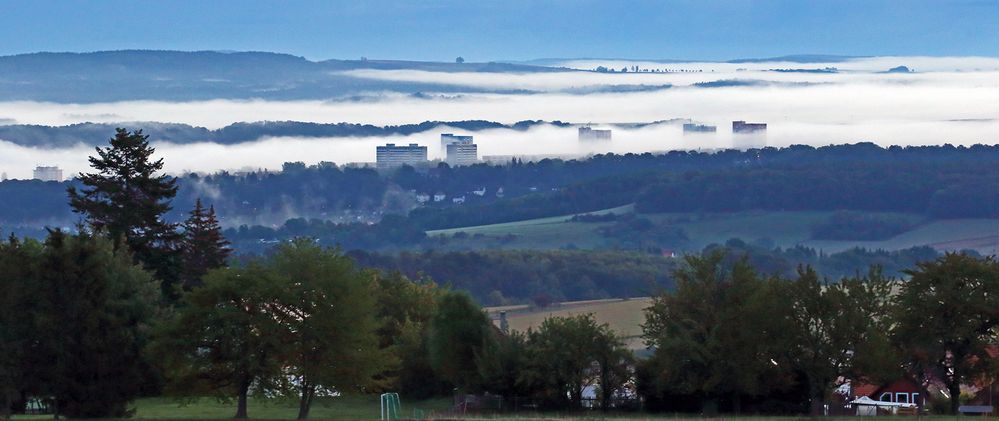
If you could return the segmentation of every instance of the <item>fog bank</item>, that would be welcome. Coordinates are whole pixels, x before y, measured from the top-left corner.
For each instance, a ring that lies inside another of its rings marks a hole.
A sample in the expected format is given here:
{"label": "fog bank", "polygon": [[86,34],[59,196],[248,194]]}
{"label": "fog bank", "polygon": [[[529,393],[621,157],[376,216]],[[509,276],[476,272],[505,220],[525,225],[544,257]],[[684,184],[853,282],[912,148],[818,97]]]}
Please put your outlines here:
{"label": "fog bank", "polygon": [[[729,133],[733,119],[768,123],[767,146],[798,144],[818,145],[870,141],[883,145],[999,143],[999,59],[975,58],[882,57],[831,63],[662,63],[623,61],[575,61],[562,64],[579,68],[635,66],[686,72],[662,73],[607,73],[585,72],[530,73],[458,73],[368,70],[349,72],[352,76],[532,92],[520,94],[481,93],[408,95],[373,91],[357,97],[324,101],[215,100],[190,102],[137,101],[89,104],[65,104],[30,102],[0,102],[0,124],[64,125],[83,122],[161,121],[183,123],[215,129],[235,122],[288,120],[327,123],[343,122],[390,125],[428,121],[489,120],[508,124],[523,120],[556,120],[614,128],[613,143],[579,145],[574,128],[538,127],[528,131],[488,130],[474,133],[481,155],[572,155],[605,152],[640,152],[679,149],[711,149],[745,145]],[[373,162],[375,145],[388,142],[425,144],[436,155],[439,132],[457,131],[441,126],[436,130],[415,135],[374,138],[265,138],[228,147],[204,142],[183,145],[157,142],[155,132],[148,132],[172,172],[251,168],[277,169],[285,161]],[[0,170],[12,177],[28,177],[34,165],[60,165],[68,174],[85,168],[91,148],[81,146],[50,151],[0,142]],[[661,121],[681,118],[719,127],[715,135],[684,136],[678,125],[658,125],[632,130],[613,126],[617,123]],[[818,69],[835,66],[837,73],[777,72],[769,69]],[[612,91],[639,86],[668,85],[672,88],[634,92]],[[881,73],[899,64],[914,68],[916,73]],[[604,89],[600,93],[578,94],[582,88]],[[718,88],[694,85],[707,82]]]}

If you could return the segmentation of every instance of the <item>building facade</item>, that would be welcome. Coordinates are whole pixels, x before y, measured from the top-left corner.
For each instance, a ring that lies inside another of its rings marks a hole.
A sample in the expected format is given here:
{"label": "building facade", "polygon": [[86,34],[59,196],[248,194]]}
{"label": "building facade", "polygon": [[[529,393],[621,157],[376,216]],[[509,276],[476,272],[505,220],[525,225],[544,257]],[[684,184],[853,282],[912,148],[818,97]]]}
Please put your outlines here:
{"label": "building facade", "polygon": [[442,133],[440,139],[441,143],[441,147],[440,149],[441,153],[446,153],[448,145],[457,143],[458,144],[473,144],[473,136],[465,135],[455,135],[451,133]]}
{"label": "building facade", "polygon": [[389,143],[384,146],[376,146],[376,166],[380,169],[398,167],[404,165],[416,166],[427,165],[428,161],[427,147],[412,143],[407,146],[403,146]]}
{"label": "building facade", "polygon": [[765,132],[767,129],[767,123],[748,123],[745,121],[732,121],[732,129],[733,133],[746,134]]}
{"label": "building facade", "polygon": [[34,169],[33,174],[33,178],[37,180],[46,181],[52,181],[61,182],[63,179],[63,171],[59,167],[55,166],[39,166]]}
{"label": "building facade", "polygon": [[471,165],[478,161],[477,149],[477,145],[473,143],[451,143],[446,146],[446,161],[450,166]]}
{"label": "building facade", "polygon": [[581,142],[604,141],[610,141],[612,138],[611,130],[607,129],[606,130],[596,129],[585,126],[578,129],[578,140]]}

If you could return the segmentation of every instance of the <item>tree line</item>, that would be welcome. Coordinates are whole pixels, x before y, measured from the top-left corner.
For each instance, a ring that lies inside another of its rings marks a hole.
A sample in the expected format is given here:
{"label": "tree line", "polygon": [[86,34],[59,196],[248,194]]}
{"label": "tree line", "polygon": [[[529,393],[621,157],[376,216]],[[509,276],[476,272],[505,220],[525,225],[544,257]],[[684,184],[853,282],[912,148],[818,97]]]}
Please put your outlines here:
{"label": "tree line", "polygon": [[[538,304],[567,301],[648,296],[675,287],[674,271],[683,259],[637,251],[615,250],[491,250],[443,252],[439,251],[404,251],[396,253],[383,253],[354,250],[347,253],[362,266],[376,268],[390,273],[396,271],[415,279],[426,276],[440,283],[470,293],[476,301],[485,305],[501,305],[531,303]],[[919,262],[936,259],[940,254],[928,246],[895,251],[853,249],[829,255],[807,247],[778,248],[771,245],[733,239],[721,244],[709,245],[695,254],[725,253],[729,262],[745,257],[759,273],[788,277],[795,276],[797,266],[810,266],[831,279],[848,277],[878,265],[888,277],[905,277],[904,271]]]}
{"label": "tree line", "polygon": [[873,267],[869,272],[830,283],[810,267],[800,267],[794,277],[760,275],[746,259],[728,261],[722,252],[687,257],[684,265],[675,272],[676,289],[656,296],[646,314],[643,337],[655,353],[638,366],[639,386],[651,409],[676,411],[802,413],[820,414],[826,402],[843,403],[853,398],[833,391],[845,379],[857,383],[885,384],[905,378],[925,387],[934,386],[945,392],[933,396],[934,410],[957,414],[962,385],[987,384],[996,379],[995,356],[988,351],[997,345],[999,266],[995,259],[951,253],[906,270],[909,280],[902,282]]}
{"label": "tree line", "polygon": [[[693,152],[677,151],[661,154],[608,154],[573,160],[547,159],[535,162],[512,161],[502,165],[483,164],[451,168],[445,164],[422,172],[406,166],[382,175],[373,170],[339,166],[329,162],[313,164],[288,163],[282,172],[262,171],[239,174],[184,175],[178,178],[177,206],[186,210],[200,197],[225,216],[228,227],[278,225],[291,218],[316,218],[369,223],[388,213],[407,215],[416,229],[451,228],[587,212],[636,202],[640,212],[723,212],[754,209],[899,212],[916,213],[935,218],[995,217],[999,210],[991,208],[998,193],[994,189],[999,147],[978,145],[970,147],[938,146],[881,148],[871,143],[821,147],[797,146],[746,151]],[[0,196],[10,199],[0,203],[0,222],[7,226],[31,227],[66,223],[73,220],[57,183],[19,180],[0,182]],[[465,196],[467,202],[455,205],[450,199],[418,207],[413,192],[428,194],[443,193],[450,197]],[[470,193],[484,188],[483,196]],[[167,215],[181,217],[179,211]]]}

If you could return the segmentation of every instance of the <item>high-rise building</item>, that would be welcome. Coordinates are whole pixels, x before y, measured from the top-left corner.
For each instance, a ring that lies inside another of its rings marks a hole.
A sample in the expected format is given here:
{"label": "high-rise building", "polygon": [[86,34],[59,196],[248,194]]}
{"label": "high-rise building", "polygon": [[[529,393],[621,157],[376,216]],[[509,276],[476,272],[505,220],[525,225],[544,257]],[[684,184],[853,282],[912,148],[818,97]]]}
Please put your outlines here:
{"label": "high-rise building", "polygon": [[756,149],[765,147],[767,144],[767,123],[748,123],[744,121],[733,121],[732,125],[733,139],[733,146],[737,149]]}
{"label": "high-rise building", "polygon": [[55,166],[37,166],[33,172],[33,178],[38,180],[45,181],[52,181],[61,182],[63,178],[63,171],[59,167]]}
{"label": "high-rise building", "polygon": [[398,146],[393,143],[389,143],[384,146],[376,146],[376,164],[377,168],[391,168],[404,165],[419,166],[428,164],[428,160],[427,147],[412,143],[407,146]]}
{"label": "high-rise building", "polygon": [[452,166],[461,165],[470,165],[478,162],[477,146],[473,141],[473,136],[461,135],[456,135],[449,133],[445,133],[441,135],[441,147],[445,157],[445,161]]}
{"label": "high-rise building", "polygon": [[752,133],[765,132],[767,129],[767,123],[748,123],[745,121],[732,121],[732,129],[733,133],[737,133],[741,134]]}
{"label": "high-rise building", "polygon": [[459,143],[451,143],[446,146],[446,161],[450,166],[469,165],[475,164],[478,160],[477,149],[477,145],[473,143]]}
{"label": "high-rise building", "polygon": [[463,135],[456,135],[449,133],[442,133],[441,136],[441,145],[440,150],[442,154],[447,152],[447,145],[454,143],[473,144],[473,136]]}
{"label": "high-rise building", "polygon": [[612,137],[611,130],[607,129],[606,130],[596,129],[586,126],[578,128],[578,139],[580,142],[603,141],[610,141]]}

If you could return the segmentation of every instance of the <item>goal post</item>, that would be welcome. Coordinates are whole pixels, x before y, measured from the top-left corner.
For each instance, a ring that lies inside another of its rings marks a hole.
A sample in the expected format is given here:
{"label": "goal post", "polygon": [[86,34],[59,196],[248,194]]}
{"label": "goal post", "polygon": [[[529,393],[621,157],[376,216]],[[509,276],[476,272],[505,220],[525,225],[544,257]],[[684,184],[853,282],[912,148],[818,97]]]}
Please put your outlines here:
{"label": "goal post", "polygon": [[390,421],[399,420],[401,405],[398,393],[384,393],[380,396],[381,418],[382,421]]}

